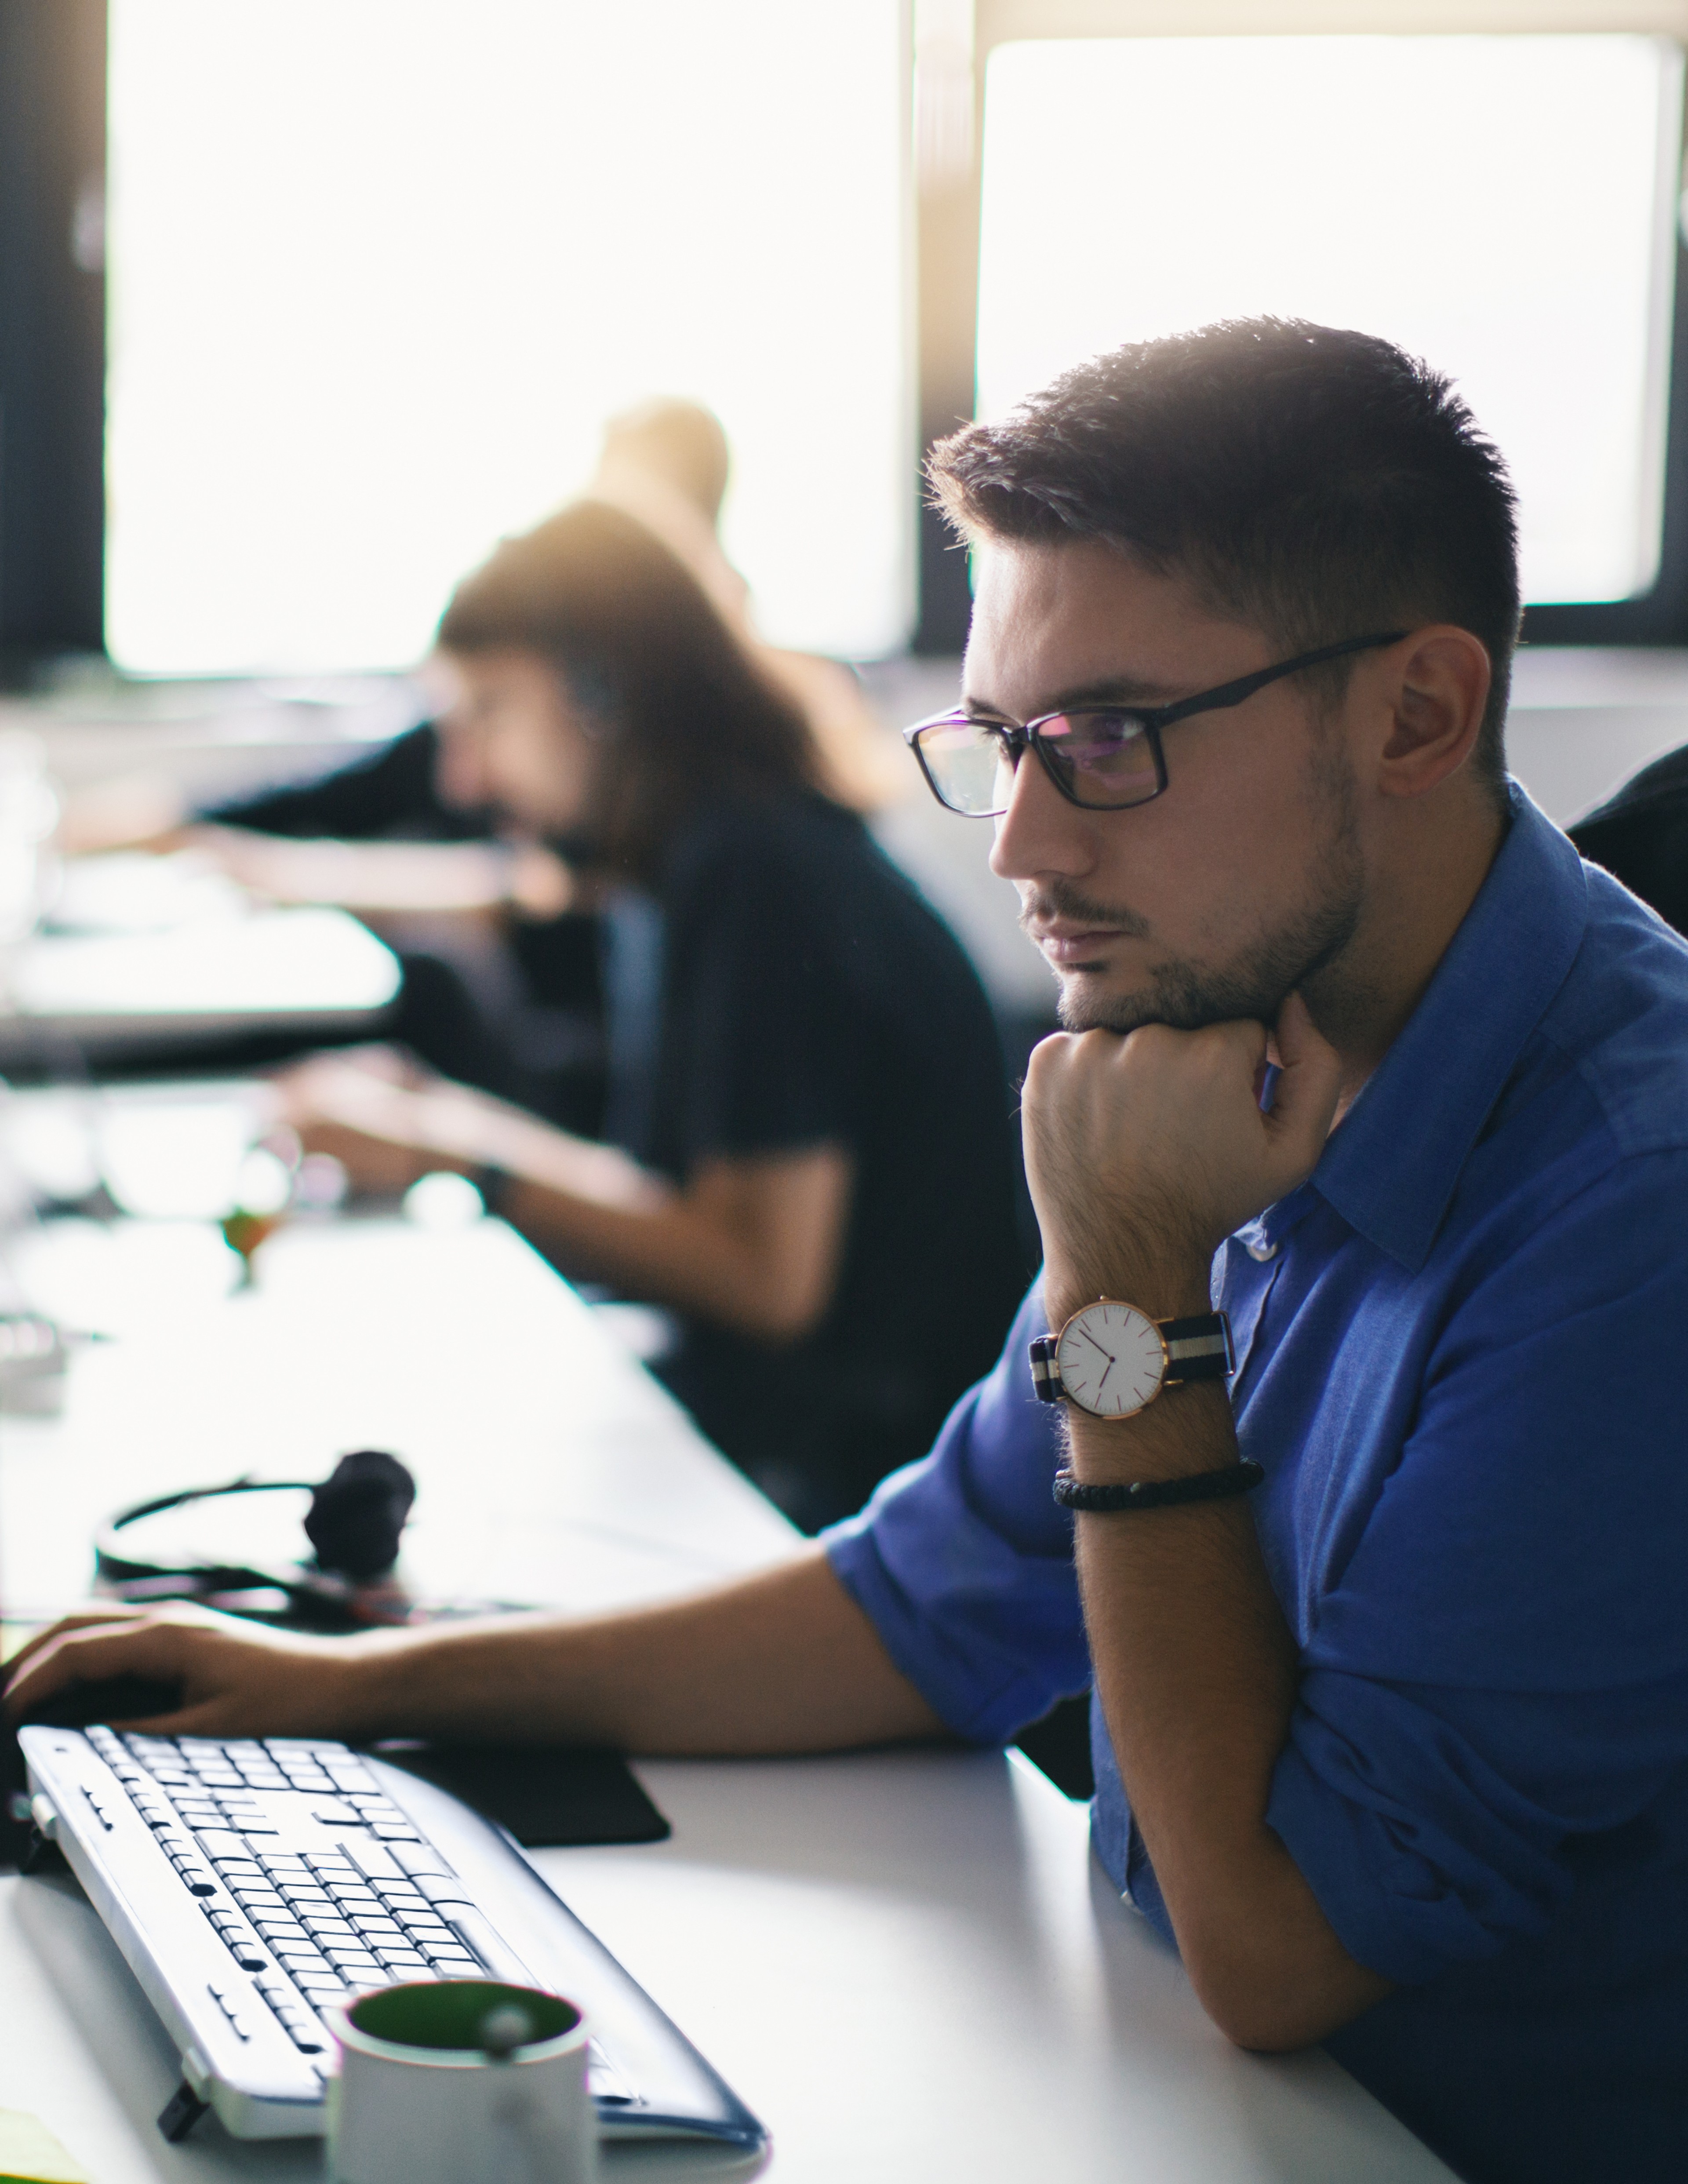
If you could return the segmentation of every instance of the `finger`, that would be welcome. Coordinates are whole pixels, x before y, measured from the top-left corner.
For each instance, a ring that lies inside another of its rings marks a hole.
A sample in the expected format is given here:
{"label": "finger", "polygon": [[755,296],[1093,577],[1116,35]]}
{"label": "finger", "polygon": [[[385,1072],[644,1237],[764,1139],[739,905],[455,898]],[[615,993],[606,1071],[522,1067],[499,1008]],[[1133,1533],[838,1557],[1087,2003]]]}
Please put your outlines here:
{"label": "finger", "polygon": [[1274,1134],[1306,1151],[1313,1158],[1329,1131],[1341,1090],[1343,1067],[1341,1057],[1318,1031],[1300,993],[1291,994],[1279,1012],[1274,1036],[1280,1072],[1267,1121]]}
{"label": "finger", "polygon": [[75,1630],[119,1622],[133,1623],[148,1611],[131,1605],[116,1605],[108,1607],[94,1607],[62,1618],[33,1633],[3,1664],[6,1680],[0,1691],[8,1692],[11,1685],[25,1664],[59,1637]]}
{"label": "finger", "polygon": [[1030,1097],[1040,1083],[1050,1078],[1051,1072],[1058,1071],[1079,1042],[1072,1034],[1058,1032],[1046,1035],[1034,1045],[1028,1058],[1025,1077],[1022,1081],[1022,1094]]}
{"label": "finger", "polygon": [[114,1630],[71,1630],[51,1641],[5,1690],[5,1716],[14,1722],[29,1709],[79,1683],[98,1681],[120,1674],[151,1674],[172,1678],[181,1675],[181,1632],[177,1626],[143,1623]]}

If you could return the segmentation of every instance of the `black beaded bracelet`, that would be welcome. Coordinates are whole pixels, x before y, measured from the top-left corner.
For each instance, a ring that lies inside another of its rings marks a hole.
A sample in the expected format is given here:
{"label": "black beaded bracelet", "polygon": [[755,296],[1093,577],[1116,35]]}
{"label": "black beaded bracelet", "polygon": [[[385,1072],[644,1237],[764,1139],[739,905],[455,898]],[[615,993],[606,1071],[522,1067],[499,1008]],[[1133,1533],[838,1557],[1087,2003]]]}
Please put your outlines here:
{"label": "black beaded bracelet", "polygon": [[1250,1491],[1264,1481],[1265,1473],[1260,1463],[1244,1458],[1233,1467],[1181,1479],[1129,1484],[1089,1485],[1079,1483],[1069,1470],[1056,1473],[1053,1484],[1053,1499],[1064,1507],[1089,1513],[1123,1513],[1233,1498]]}

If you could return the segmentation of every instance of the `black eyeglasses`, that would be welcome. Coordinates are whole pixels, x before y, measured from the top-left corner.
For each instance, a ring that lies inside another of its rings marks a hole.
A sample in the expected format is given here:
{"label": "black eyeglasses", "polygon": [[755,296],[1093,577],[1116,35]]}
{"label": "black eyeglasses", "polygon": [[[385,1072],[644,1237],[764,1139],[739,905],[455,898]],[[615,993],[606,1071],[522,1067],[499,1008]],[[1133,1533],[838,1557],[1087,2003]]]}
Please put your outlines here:
{"label": "black eyeglasses", "polygon": [[1166,791],[1168,778],[1161,736],[1165,728],[1195,714],[1236,706],[1262,688],[1296,671],[1349,655],[1394,644],[1408,633],[1399,631],[1362,637],[1316,649],[1168,705],[1146,710],[1110,707],[1051,713],[1018,727],[955,710],[928,718],[902,731],[933,793],[949,809],[964,816],[995,816],[1006,812],[1020,756],[1028,746],[1035,751],[1054,787],[1072,804],[1089,810],[1120,810],[1146,802]]}

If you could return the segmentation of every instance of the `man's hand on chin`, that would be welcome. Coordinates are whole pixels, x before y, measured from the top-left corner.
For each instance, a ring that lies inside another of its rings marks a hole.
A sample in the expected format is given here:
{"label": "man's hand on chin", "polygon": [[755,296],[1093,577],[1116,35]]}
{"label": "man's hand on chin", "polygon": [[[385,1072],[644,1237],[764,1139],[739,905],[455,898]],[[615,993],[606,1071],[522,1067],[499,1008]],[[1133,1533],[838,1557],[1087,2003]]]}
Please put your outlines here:
{"label": "man's hand on chin", "polygon": [[1161,1314],[1207,1310],[1211,1256],[1227,1235],[1300,1184],[1316,1166],[1336,1112],[1342,1081],[1342,1060],[1316,1030],[1300,994],[1291,994],[1281,1011],[1270,1045],[1281,1070],[1270,1112],[1260,1109],[1257,1090],[1268,1056],[1267,1029],[1257,1022],[1229,1022],[1189,1033],[1150,1024],[1123,1037],[1103,1031],[1050,1036],[1033,1052],[1022,1102],[1028,1175],[1045,1248],[1045,1295],[1051,1326],[1089,1300],[1111,1294]]}

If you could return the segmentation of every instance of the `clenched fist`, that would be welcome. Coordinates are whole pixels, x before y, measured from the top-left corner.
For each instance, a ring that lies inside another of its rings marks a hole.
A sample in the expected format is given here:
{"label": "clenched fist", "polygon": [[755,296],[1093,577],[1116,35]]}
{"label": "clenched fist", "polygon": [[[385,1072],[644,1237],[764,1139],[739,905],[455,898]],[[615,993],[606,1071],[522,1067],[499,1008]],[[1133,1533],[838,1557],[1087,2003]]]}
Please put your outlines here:
{"label": "clenched fist", "polygon": [[1052,1327],[1086,1301],[1109,1294],[1161,1316],[1207,1310],[1209,1262],[1225,1236],[1300,1184],[1315,1167],[1336,1113],[1343,1073],[1340,1057],[1318,1034],[1300,995],[1292,995],[1281,1011],[1272,1043],[1280,1072],[1270,1111],[1261,1110],[1258,1090],[1268,1057],[1268,1031],[1257,1022],[1224,1022],[1189,1033],[1150,1024],[1124,1037],[1101,1031],[1050,1036],[1033,1052],[1022,1105],[1028,1175],[1044,1240],[1045,1301]]}

